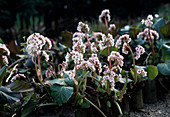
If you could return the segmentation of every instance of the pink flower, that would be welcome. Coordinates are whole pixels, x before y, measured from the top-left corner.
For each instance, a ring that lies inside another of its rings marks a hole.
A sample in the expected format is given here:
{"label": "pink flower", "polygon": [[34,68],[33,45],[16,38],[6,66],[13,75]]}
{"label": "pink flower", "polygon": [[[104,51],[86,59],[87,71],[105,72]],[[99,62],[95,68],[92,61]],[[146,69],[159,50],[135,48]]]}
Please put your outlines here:
{"label": "pink flower", "polygon": [[89,32],[89,26],[86,24],[82,22],[79,22],[77,28],[78,31],[81,32],[85,32],[83,31]]}
{"label": "pink flower", "polygon": [[142,75],[142,77],[148,76],[147,75],[147,71],[146,73],[144,69],[138,69],[137,72],[137,74]]}
{"label": "pink flower", "polygon": [[136,50],[136,54],[135,59],[138,60],[139,59],[141,55],[145,53],[145,49],[140,45],[139,45],[135,48]]}
{"label": "pink flower", "polygon": [[99,22],[105,21],[104,20],[105,16],[108,22],[110,22],[110,11],[107,9],[106,9],[102,11],[100,16],[99,17]]}
{"label": "pink flower", "polygon": [[109,60],[114,61],[114,65],[117,65],[122,67],[124,63],[123,61],[124,57],[122,55],[121,56],[119,52],[113,51],[112,51],[110,55],[109,57],[108,55],[108,61],[111,61]]}

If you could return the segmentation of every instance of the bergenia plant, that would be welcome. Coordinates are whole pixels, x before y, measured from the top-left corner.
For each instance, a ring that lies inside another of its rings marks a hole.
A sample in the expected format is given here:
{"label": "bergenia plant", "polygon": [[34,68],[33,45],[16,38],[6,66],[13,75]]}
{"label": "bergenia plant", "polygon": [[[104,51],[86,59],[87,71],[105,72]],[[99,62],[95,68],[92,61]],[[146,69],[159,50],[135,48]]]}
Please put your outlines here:
{"label": "bergenia plant", "polygon": [[[41,57],[45,57],[45,61],[48,61],[49,60],[49,56],[44,48],[45,48],[45,45],[47,49],[51,49],[52,45],[51,41],[47,37],[43,37],[45,36],[38,34],[40,33],[35,33],[31,34],[27,39],[27,43],[26,41],[27,45],[26,50],[28,54],[29,55],[33,57],[34,57],[35,67],[35,71],[36,69],[37,76],[41,84],[43,84],[43,79],[41,67]],[[38,59],[38,68],[37,65],[37,57]]]}
{"label": "bergenia plant", "polygon": [[[126,84],[124,87],[121,92],[117,89],[116,88],[116,84],[119,83],[123,83],[127,84],[122,79],[122,75],[121,75],[123,64],[124,66],[124,62],[123,60],[124,58],[119,52],[115,51],[110,51],[110,48],[115,46],[113,37],[110,33],[110,32],[115,26],[114,24],[110,25],[110,29],[108,26],[108,22],[110,21],[110,13],[108,9],[102,11],[101,15],[99,17],[99,21],[105,23],[107,32],[108,33],[104,34],[100,32],[94,32],[90,31],[89,25],[79,21],[77,29],[80,32],[75,32],[73,35],[72,42],[73,40],[73,46],[71,51],[66,54],[65,59],[62,64],[60,64],[61,68],[60,73],[59,73],[62,79],[66,74],[70,79],[70,80],[74,80],[74,81],[76,85],[76,96],[78,95],[81,89],[78,88],[80,88],[79,75],[78,70],[80,71],[81,69],[82,73],[85,73],[89,70],[92,74],[85,77],[84,87],[82,91],[83,94],[86,88],[87,78],[91,78],[95,80],[100,83],[110,97],[113,92],[117,97],[119,91],[120,97],[119,96],[118,99],[122,98],[126,88]],[[101,53],[104,49],[108,49],[107,50],[108,55],[106,61],[102,59],[103,57]],[[74,62],[74,68],[73,66],[71,70],[69,66],[71,62]],[[121,114],[122,114],[120,107],[116,101],[116,97],[114,102],[115,102],[119,109]],[[126,43],[130,43],[129,37],[127,37]]]}
{"label": "bergenia plant", "polygon": [[137,70],[135,66],[135,59],[138,60],[143,53],[144,55],[145,49],[140,45],[139,45],[134,49],[136,49],[136,53],[135,57],[134,54],[130,45],[129,44],[131,41],[131,39],[129,35],[127,34],[125,34],[123,35],[118,38],[115,46],[116,46],[119,50],[122,45],[123,45],[122,49],[122,53],[127,54],[129,53],[129,50],[132,56],[133,65],[134,73],[134,84],[136,84],[138,80],[137,75]]}
{"label": "bergenia plant", "polygon": [[137,38],[143,37],[145,41],[149,41],[150,47],[151,45],[153,60],[153,64],[155,64],[155,56],[154,45],[153,47],[154,40],[159,39],[159,35],[156,31],[151,28],[153,24],[152,19],[153,21],[153,16],[152,15],[148,15],[147,19],[145,21],[144,19],[141,21],[143,25],[144,23],[147,28],[145,28],[143,32],[140,32],[137,36]]}

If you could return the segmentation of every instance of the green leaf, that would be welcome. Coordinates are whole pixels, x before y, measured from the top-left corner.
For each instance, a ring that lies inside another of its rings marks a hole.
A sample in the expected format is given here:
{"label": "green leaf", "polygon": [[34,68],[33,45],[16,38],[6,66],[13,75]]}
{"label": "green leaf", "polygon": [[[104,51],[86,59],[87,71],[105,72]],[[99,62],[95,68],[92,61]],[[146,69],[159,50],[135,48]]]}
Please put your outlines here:
{"label": "green leaf", "polygon": [[17,92],[13,92],[8,88],[1,86],[0,89],[0,104],[12,103],[20,101],[20,100],[22,97],[22,95],[21,94]]}
{"label": "green leaf", "polygon": [[107,92],[102,88],[97,87],[97,89],[95,89],[99,92],[104,93]]}
{"label": "green leaf", "polygon": [[32,85],[27,83],[23,81],[18,81],[18,80],[14,82],[13,82],[9,85],[6,87],[10,88],[11,91],[20,92],[30,92],[34,90],[32,87]]}
{"label": "green leaf", "polygon": [[[106,46],[101,52],[100,54],[107,57],[108,55],[108,48]],[[110,47],[109,48],[110,52],[113,51],[118,51],[118,49],[114,46]]]}
{"label": "green leaf", "polygon": [[153,65],[149,65],[147,69],[147,72],[148,80],[154,80],[152,79],[156,78],[157,74],[158,76],[158,71],[157,67]]}
{"label": "green leaf", "polygon": [[65,103],[69,100],[73,93],[73,89],[74,91],[73,87],[67,86],[53,85],[49,88],[51,89],[51,93],[50,93],[53,98],[55,103],[56,103],[60,106],[64,103]]}
{"label": "green leaf", "polygon": [[0,43],[3,44],[4,43],[2,39],[0,37]]}
{"label": "green leaf", "polygon": [[157,65],[158,69],[158,71],[162,74],[166,76],[170,76],[170,62],[165,62],[167,63],[161,63]]}
{"label": "green leaf", "polygon": [[72,47],[72,37],[73,33],[72,35],[71,33],[67,31],[62,31],[64,32],[61,32],[62,39],[61,43],[67,47],[70,48]]}
{"label": "green leaf", "polygon": [[[122,78],[122,82],[120,83],[126,83],[126,78]],[[131,79],[129,79],[128,78],[127,83],[133,82]]]}
{"label": "green leaf", "polygon": [[139,28],[130,28],[129,33],[130,31],[130,34],[134,37],[132,38],[136,38],[137,34],[141,31],[140,30]]}
{"label": "green leaf", "polygon": [[163,18],[161,18],[157,20],[152,26],[153,29],[154,27],[159,34],[160,36],[160,31],[161,27],[163,27],[166,23],[165,19]]}
{"label": "green leaf", "polygon": [[168,23],[163,26],[160,30],[160,31],[162,38],[169,38],[170,36],[170,20]]}
{"label": "green leaf", "polygon": [[0,70],[0,87],[1,85],[1,84],[6,74],[6,70],[7,66],[3,66]]}
{"label": "green leaf", "polygon": [[57,78],[59,79],[49,80],[47,82],[53,85],[55,84],[62,85],[67,85],[65,82],[65,78]]}
{"label": "green leaf", "polygon": [[107,105],[110,109],[111,107],[111,102],[109,101],[107,101]]}
{"label": "green leaf", "polygon": [[30,96],[27,96],[23,99],[25,99],[22,105],[22,107],[26,105],[30,100],[32,96],[33,95],[28,95]]}
{"label": "green leaf", "polygon": [[24,107],[21,113],[21,117],[26,117],[27,116],[35,109],[38,102],[35,100],[29,100],[29,101]]}
{"label": "green leaf", "polygon": [[81,105],[82,108],[89,108],[90,107],[90,103],[87,101],[85,99]]}

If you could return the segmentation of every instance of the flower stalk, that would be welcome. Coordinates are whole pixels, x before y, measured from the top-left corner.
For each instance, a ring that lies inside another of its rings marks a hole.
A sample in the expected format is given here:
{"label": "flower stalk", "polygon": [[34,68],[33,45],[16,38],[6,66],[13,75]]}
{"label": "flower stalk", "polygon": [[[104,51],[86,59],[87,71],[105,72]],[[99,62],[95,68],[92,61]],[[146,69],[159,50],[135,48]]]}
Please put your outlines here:
{"label": "flower stalk", "polygon": [[137,82],[137,72],[135,66],[135,58],[132,50],[130,46],[129,45],[128,43],[127,48],[129,49],[132,56],[133,63],[134,71],[134,81],[135,79],[134,84],[138,83]]}

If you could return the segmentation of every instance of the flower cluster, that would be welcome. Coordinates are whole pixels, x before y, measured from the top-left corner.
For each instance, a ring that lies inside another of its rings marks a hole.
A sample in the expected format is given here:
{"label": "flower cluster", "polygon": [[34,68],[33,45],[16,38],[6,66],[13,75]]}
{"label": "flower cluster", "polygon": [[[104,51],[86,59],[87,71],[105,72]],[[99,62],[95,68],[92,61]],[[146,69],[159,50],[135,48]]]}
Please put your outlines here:
{"label": "flower cluster", "polygon": [[74,79],[75,77],[75,70],[70,71],[72,70],[68,71],[63,72],[68,75],[70,79]]}
{"label": "flower cluster", "polygon": [[107,35],[107,36],[104,34],[100,33],[99,35],[103,38],[101,39],[103,40],[97,41],[99,43],[98,47],[100,48],[98,49],[104,48],[102,47],[108,44],[110,46],[114,46],[114,40],[112,35],[110,34]]}
{"label": "flower cluster", "polygon": [[151,27],[153,23],[152,20],[153,20],[153,16],[152,15],[148,15],[147,20],[142,19],[144,20],[141,21],[143,25],[144,23],[147,27]]}
{"label": "flower cluster", "polygon": [[1,44],[0,42],[0,50],[2,50],[2,52],[9,56],[10,55],[10,51],[9,50],[6,46],[5,44]]}
{"label": "flower cluster", "polygon": [[147,71],[146,73],[144,69],[138,69],[137,72],[137,74],[142,75],[142,77],[148,76],[147,75]]}
{"label": "flower cluster", "polygon": [[109,60],[114,61],[114,64],[113,65],[118,67],[122,67],[124,63],[123,61],[124,57],[122,55],[121,56],[119,52],[113,51],[112,51],[110,55],[109,57],[108,55],[108,61],[111,61]]}
{"label": "flower cluster", "polygon": [[49,49],[51,49],[52,45],[50,40],[46,37],[43,37],[45,36],[38,34],[40,33],[34,33],[30,35],[27,39],[27,44],[26,51],[29,52],[27,53],[31,55],[35,53],[38,54],[40,54],[42,51],[43,47],[47,42],[48,48]]}
{"label": "flower cluster", "polygon": [[115,30],[116,29],[116,25],[114,24],[110,24],[109,28],[110,32],[111,30]]}
{"label": "flower cluster", "polygon": [[117,68],[116,66],[115,66],[110,69],[108,66],[105,65],[103,66],[105,69],[104,73],[103,71],[104,77],[103,75],[102,79],[101,83],[102,81],[102,86],[105,86],[107,80],[110,82],[111,86],[111,90],[112,92],[115,88],[115,81],[117,81],[121,82],[122,80],[122,75],[117,73],[116,73],[118,69]]}
{"label": "flower cluster", "polygon": [[120,36],[116,43],[115,47],[119,49],[122,44],[122,42],[124,42],[123,45],[122,49],[122,53],[127,54],[128,54],[127,47],[131,40],[131,39],[128,34],[123,34],[125,35]]}
{"label": "flower cluster", "polygon": [[10,81],[12,82],[18,78],[22,77],[25,78],[27,77],[23,74],[17,74],[13,77],[12,78]]}
{"label": "flower cluster", "polygon": [[7,56],[2,55],[3,62],[6,66],[7,65],[9,64]]}
{"label": "flower cluster", "polygon": [[159,39],[159,34],[154,30],[147,28],[142,32],[140,32],[137,36],[137,38],[139,38],[143,36],[145,41],[147,41],[149,39],[153,40],[154,39]]}
{"label": "flower cluster", "polygon": [[88,32],[89,32],[89,26],[86,24],[82,22],[79,22],[77,28],[78,31],[81,32],[85,32],[83,31]]}
{"label": "flower cluster", "polygon": [[[1,44],[0,42],[0,51],[2,51],[3,56],[2,54],[3,63],[6,65],[9,63],[8,60],[7,56],[6,55],[10,56],[8,55],[10,55],[10,51],[9,50],[6,46],[5,44]],[[4,54],[5,54],[5,55],[4,56]]]}
{"label": "flower cluster", "polygon": [[136,54],[135,59],[138,60],[139,59],[141,55],[145,53],[145,49],[140,45],[139,45],[135,48],[136,50]]}
{"label": "flower cluster", "polygon": [[55,77],[55,71],[51,65],[50,67],[48,67],[45,74],[47,78]]}
{"label": "flower cluster", "polygon": [[96,66],[97,67],[100,74],[102,71],[102,66],[97,56],[97,54],[92,54],[92,55],[87,61],[83,60],[77,67],[77,69],[81,69],[86,70],[84,69],[89,69],[93,72],[97,71],[96,70]]}
{"label": "flower cluster", "polygon": [[100,16],[99,17],[99,22],[105,21],[104,20],[105,17],[108,21],[109,23],[111,18],[110,17],[110,11],[107,9],[106,9],[102,11]]}

